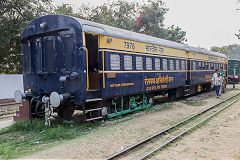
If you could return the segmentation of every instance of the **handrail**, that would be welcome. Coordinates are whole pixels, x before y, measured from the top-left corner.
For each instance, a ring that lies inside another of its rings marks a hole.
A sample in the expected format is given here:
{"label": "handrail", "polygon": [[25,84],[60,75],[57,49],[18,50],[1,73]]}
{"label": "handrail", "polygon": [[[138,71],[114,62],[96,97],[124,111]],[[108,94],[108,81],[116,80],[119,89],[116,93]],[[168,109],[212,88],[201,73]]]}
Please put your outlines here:
{"label": "handrail", "polygon": [[104,51],[102,51],[102,66],[103,80],[103,88],[105,88],[105,76],[104,63]]}
{"label": "handrail", "polygon": [[86,47],[86,64],[87,78],[87,86],[86,90],[89,90],[89,75],[88,62],[88,49]]}

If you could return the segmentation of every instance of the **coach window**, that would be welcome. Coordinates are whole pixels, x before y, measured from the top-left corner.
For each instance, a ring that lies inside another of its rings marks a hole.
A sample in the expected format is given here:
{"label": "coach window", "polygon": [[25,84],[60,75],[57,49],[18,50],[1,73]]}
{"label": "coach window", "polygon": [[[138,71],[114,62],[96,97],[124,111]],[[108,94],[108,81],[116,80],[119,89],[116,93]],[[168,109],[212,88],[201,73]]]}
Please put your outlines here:
{"label": "coach window", "polygon": [[170,62],[170,70],[174,70],[174,60],[171,59]]}
{"label": "coach window", "polygon": [[202,69],[202,62],[198,62],[199,68],[199,70]]}
{"label": "coach window", "polygon": [[191,70],[196,70],[196,62],[194,60],[192,64],[193,64],[193,69]]}
{"label": "coach window", "polygon": [[132,70],[132,56],[128,55],[124,55],[124,69],[127,70]]}
{"label": "coach window", "polygon": [[179,70],[180,69],[179,60],[176,60],[176,70]]}
{"label": "coach window", "polygon": [[210,70],[210,63],[208,61],[207,66],[207,70]]}
{"label": "coach window", "polygon": [[36,39],[35,43],[36,53],[36,63],[37,61],[36,68],[37,72],[43,71],[42,70],[42,40],[43,39],[40,38]]}
{"label": "coach window", "polygon": [[146,60],[146,70],[152,70],[152,58],[147,57]]}
{"label": "coach window", "polygon": [[205,68],[205,62],[201,62],[201,69],[204,70]]}
{"label": "coach window", "polygon": [[120,70],[120,55],[116,54],[111,54],[110,57],[110,64],[111,70]]}
{"label": "coach window", "polygon": [[143,57],[139,56],[136,56],[136,69],[139,70],[143,70]]}
{"label": "coach window", "polygon": [[24,48],[23,46],[24,50],[25,54],[26,52],[25,66],[26,64],[25,68],[26,66],[26,72],[31,73],[32,71],[32,62],[31,57],[32,59],[31,54],[31,46],[32,46],[30,41],[28,41],[24,44]]}
{"label": "coach window", "polygon": [[75,63],[74,49],[75,47],[74,42],[75,44],[74,39],[74,38],[72,34],[67,35],[69,34],[65,35],[63,35],[63,52],[65,59],[64,58],[65,68],[69,71],[73,70],[74,65],[75,67],[74,61]]}
{"label": "coach window", "polygon": [[[44,42],[43,40],[44,45],[43,43],[44,48],[43,57],[43,64],[45,68],[45,71],[51,72],[55,71],[55,66],[54,68],[55,64],[55,37],[51,36],[50,36],[43,38]],[[73,64],[72,59],[69,58],[70,57],[73,55],[66,55],[66,52],[64,52],[66,56],[65,55],[66,60],[68,58],[70,59],[66,62],[67,65],[69,60],[71,64],[72,62]],[[64,45],[65,45],[64,50],[66,47],[66,45],[70,45],[69,43],[70,41],[67,42],[63,41],[65,42]],[[72,67],[72,64],[71,65]]]}
{"label": "coach window", "polygon": [[203,62],[202,64],[203,66],[203,70],[206,70],[206,62]]}
{"label": "coach window", "polygon": [[211,61],[211,70],[214,70],[214,65]]}
{"label": "coach window", "polygon": [[155,58],[155,70],[160,70],[160,58]]}
{"label": "coach window", "polygon": [[185,60],[182,60],[181,62],[181,66],[182,70],[186,70],[185,64]]}
{"label": "coach window", "polygon": [[168,67],[167,59],[163,59],[163,70],[168,70],[168,68],[167,65]]}

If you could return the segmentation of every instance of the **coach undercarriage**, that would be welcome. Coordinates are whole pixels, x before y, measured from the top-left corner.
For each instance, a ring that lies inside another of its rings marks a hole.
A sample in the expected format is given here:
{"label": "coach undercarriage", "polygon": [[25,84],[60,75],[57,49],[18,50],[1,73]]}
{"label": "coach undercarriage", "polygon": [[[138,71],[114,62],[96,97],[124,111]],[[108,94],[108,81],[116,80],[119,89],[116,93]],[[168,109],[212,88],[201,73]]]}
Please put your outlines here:
{"label": "coach undercarriage", "polygon": [[[206,91],[210,91],[211,89],[211,84],[209,83],[204,83],[206,84],[188,86],[182,87],[166,90],[159,91],[142,94],[117,97],[116,97],[112,99],[95,101],[85,103],[85,104],[80,107],[83,112],[84,121],[90,121],[100,119],[105,119],[123,115],[126,114],[136,111],[145,109],[151,107],[154,103],[154,102],[159,95],[163,95],[168,96],[168,99],[173,100],[173,99],[191,95]],[[69,115],[64,117],[66,117],[70,118],[71,114],[67,114]]]}
{"label": "coach undercarriage", "polygon": [[162,90],[143,94],[115,97],[110,99],[104,100],[89,101],[79,106],[76,106],[71,96],[69,95],[65,95],[64,94],[65,98],[62,103],[59,107],[55,107],[51,105],[49,95],[45,95],[41,97],[28,97],[29,101],[30,115],[30,119],[36,117],[45,117],[45,124],[50,126],[50,119],[52,112],[57,112],[60,117],[66,120],[71,120],[74,110],[83,110],[83,117],[84,121],[89,121],[105,119],[123,115],[136,111],[142,110],[151,107],[154,103],[154,102],[159,95],[167,95],[169,100],[174,100],[174,99],[195,94],[202,92],[211,90],[211,83],[205,83],[200,85],[194,85],[182,87],[175,88],[166,90]]}

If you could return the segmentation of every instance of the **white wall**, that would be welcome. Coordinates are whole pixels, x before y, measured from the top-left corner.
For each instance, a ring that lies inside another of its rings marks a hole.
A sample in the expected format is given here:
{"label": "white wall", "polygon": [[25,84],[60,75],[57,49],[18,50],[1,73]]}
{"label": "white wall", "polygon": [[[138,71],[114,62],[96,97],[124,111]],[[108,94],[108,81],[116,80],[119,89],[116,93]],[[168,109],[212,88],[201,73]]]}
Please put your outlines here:
{"label": "white wall", "polygon": [[23,93],[23,78],[22,74],[0,74],[0,99],[13,98],[14,96],[15,89],[16,90],[21,90]]}

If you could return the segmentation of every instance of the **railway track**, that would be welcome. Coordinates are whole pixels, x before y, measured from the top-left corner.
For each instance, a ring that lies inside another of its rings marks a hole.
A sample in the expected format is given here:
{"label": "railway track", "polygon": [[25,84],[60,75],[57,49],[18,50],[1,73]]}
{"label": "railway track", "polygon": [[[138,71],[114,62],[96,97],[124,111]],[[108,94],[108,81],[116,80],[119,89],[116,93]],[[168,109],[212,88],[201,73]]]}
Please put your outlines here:
{"label": "railway track", "polygon": [[218,113],[222,111],[238,100],[240,99],[240,93],[238,93],[202,111],[187,118],[164,130],[160,131],[154,135],[151,136],[131,146],[116,153],[105,159],[106,160],[119,159],[123,158],[124,159],[137,159],[142,160],[151,157],[155,152],[159,151],[191,131],[213,117]]}
{"label": "railway track", "polygon": [[21,104],[17,103],[12,99],[3,99],[5,100],[0,100],[0,120],[4,119],[13,118],[11,117],[15,114],[18,109],[18,105],[19,105]]}
{"label": "railway track", "polygon": [[8,99],[6,100],[1,100],[0,103],[0,107],[5,106],[17,105],[19,103],[17,103],[12,99]]}
{"label": "railway track", "polygon": [[0,104],[0,107],[9,106],[16,105],[20,103],[11,102],[13,103],[6,103]]}

